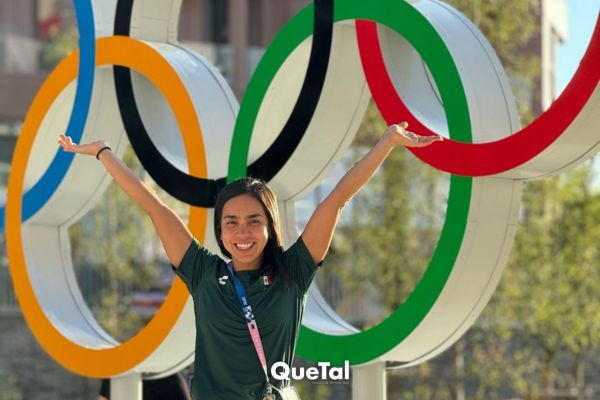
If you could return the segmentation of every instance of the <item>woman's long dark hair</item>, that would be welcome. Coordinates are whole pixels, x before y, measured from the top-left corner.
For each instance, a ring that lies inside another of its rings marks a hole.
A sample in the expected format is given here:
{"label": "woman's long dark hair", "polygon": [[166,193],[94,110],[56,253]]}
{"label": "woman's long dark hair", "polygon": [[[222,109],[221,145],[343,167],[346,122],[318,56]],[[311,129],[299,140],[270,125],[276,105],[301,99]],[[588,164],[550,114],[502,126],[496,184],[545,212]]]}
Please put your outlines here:
{"label": "woman's long dark hair", "polygon": [[226,257],[231,258],[231,254],[226,249],[221,239],[222,230],[221,225],[222,214],[225,203],[232,198],[242,195],[249,195],[256,199],[262,206],[268,221],[268,238],[267,243],[263,252],[263,263],[259,270],[260,274],[282,279],[285,288],[289,288],[291,280],[290,275],[283,261],[283,246],[281,238],[279,213],[276,196],[267,184],[263,181],[258,179],[248,177],[239,179],[225,186],[219,193],[216,199],[214,217],[214,231],[220,250]]}

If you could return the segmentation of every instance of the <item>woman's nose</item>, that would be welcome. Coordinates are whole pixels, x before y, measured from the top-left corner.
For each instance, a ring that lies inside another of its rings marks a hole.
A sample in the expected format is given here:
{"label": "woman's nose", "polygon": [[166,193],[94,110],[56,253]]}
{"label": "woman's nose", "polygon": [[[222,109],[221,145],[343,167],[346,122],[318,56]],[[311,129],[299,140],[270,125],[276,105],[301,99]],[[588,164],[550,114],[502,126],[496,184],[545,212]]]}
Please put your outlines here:
{"label": "woman's nose", "polygon": [[243,234],[241,235],[248,234],[250,231],[249,227],[245,224],[240,224],[238,227],[238,234]]}

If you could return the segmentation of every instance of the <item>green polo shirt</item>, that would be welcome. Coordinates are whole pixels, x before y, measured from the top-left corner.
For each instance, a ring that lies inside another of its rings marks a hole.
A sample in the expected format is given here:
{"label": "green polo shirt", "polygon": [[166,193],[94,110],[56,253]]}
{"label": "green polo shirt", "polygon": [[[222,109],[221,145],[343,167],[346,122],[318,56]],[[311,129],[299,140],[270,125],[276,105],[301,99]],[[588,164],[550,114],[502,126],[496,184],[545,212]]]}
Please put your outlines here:
{"label": "green polo shirt", "polygon": [[[260,399],[265,385],[265,377],[249,333],[232,280],[227,270],[226,262],[203,247],[194,239],[187,251],[176,273],[186,284],[193,298],[196,322],[196,336],[195,371],[192,383],[192,393],[201,400],[251,400]],[[296,243],[284,252],[284,262],[294,283],[290,289],[285,290],[280,279],[276,279],[270,284],[255,271],[241,271],[236,274],[246,289],[260,333],[269,368],[276,362],[282,361],[291,366],[308,291],[317,269],[303,241],[300,237]],[[270,376],[271,383],[281,388],[289,383],[276,380]]]}

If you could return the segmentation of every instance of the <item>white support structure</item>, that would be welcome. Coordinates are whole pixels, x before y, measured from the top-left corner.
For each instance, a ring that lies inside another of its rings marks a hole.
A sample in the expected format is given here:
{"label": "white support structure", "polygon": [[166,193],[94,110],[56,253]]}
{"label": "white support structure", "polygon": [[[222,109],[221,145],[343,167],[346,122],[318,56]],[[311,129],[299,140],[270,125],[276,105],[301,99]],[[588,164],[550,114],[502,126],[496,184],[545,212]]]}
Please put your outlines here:
{"label": "white support structure", "polygon": [[379,362],[357,367],[352,367],[352,400],[387,400],[387,390],[386,369],[385,362]]}
{"label": "white support structure", "polygon": [[141,374],[137,373],[134,373],[112,378],[111,377],[110,399],[113,400],[142,400],[143,391]]}

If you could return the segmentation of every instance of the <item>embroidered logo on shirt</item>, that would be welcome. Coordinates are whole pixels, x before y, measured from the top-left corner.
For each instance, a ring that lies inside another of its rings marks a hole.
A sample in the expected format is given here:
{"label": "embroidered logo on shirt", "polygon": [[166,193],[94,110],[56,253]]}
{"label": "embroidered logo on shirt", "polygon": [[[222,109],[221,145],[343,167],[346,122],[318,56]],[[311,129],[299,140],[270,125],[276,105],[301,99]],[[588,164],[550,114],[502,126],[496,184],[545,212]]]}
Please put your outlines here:
{"label": "embroidered logo on shirt", "polygon": [[226,282],[229,277],[228,275],[225,275],[219,278],[218,279],[219,284],[222,285],[226,285]]}

